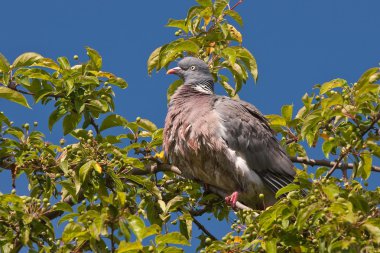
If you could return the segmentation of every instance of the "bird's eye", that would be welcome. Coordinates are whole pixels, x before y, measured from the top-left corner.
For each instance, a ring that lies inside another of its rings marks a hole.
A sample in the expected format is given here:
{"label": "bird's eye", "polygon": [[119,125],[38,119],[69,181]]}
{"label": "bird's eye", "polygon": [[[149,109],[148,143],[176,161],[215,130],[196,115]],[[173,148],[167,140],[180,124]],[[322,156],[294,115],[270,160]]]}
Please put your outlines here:
{"label": "bird's eye", "polygon": [[191,66],[190,68],[191,70],[195,70],[196,67],[195,66]]}

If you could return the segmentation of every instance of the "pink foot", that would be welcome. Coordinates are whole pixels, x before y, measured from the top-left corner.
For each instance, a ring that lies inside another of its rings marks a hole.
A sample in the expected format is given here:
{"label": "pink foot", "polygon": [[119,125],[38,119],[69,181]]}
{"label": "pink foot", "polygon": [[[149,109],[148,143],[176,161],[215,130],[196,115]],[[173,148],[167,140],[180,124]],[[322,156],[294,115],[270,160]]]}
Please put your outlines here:
{"label": "pink foot", "polygon": [[229,196],[225,197],[226,204],[232,206],[230,207],[234,208],[236,207],[236,203],[238,198],[238,192],[236,191],[234,192]]}

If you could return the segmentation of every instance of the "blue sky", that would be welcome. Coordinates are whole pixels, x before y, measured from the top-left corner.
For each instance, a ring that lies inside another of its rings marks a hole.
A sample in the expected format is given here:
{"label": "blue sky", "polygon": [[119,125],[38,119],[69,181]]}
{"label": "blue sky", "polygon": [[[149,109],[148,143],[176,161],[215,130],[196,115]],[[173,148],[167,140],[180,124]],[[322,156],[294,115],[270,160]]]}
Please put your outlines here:
{"label": "blue sky", "polygon": [[[23,52],[34,51],[50,58],[65,56],[71,58],[76,54],[85,62],[86,58],[84,47],[89,46],[99,51],[103,58],[104,70],[112,72],[126,79],[129,84],[127,90],[116,90],[116,112],[131,120],[139,116],[150,119],[162,128],[166,112],[166,88],[174,80],[162,71],[149,77],[146,70],[146,61],[151,51],[174,38],[175,29],[163,27],[169,18],[184,18],[188,8],[196,3],[192,0],[182,1],[175,0],[157,1],[124,1],[76,0],[56,1],[38,0],[40,1],[5,1],[1,4],[2,20],[0,52],[11,61]],[[242,31],[244,40],[243,45],[252,51],[257,60],[259,69],[259,80],[256,86],[251,79],[239,94],[241,98],[254,104],[265,114],[279,113],[282,104],[294,104],[296,109],[300,108],[302,95],[306,92],[312,92],[312,86],[339,77],[354,83],[367,68],[378,66],[380,59],[380,22],[379,17],[380,1],[376,0],[359,1],[353,0],[339,0],[301,1],[247,0],[237,8],[244,20]],[[52,109],[35,105],[32,111],[0,99],[0,109],[18,125],[28,122],[39,121],[39,130],[47,132],[47,119]],[[58,141],[62,136],[62,130],[59,122],[47,138],[52,141]],[[10,187],[10,178],[3,172],[0,176],[0,191],[8,191]],[[218,236],[219,224],[210,222],[213,229]],[[322,158],[322,154],[316,153],[317,158]]]}

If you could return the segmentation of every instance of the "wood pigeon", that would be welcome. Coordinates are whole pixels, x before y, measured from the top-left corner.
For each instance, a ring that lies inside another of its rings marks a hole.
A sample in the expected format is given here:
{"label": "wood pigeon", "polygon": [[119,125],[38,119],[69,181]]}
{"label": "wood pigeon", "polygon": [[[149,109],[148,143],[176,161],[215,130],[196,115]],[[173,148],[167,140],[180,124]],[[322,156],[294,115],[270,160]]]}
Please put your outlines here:
{"label": "wood pigeon", "polygon": [[[179,62],[177,67],[168,70],[166,74],[176,74],[184,80],[184,84],[176,90],[170,101],[165,122],[163,148],[170,162],[179,168],[185,177],[203,182],[211,191],[225,196],[226,203],[235,208],[237,200],[254,209],[262,209],[276,202],[275,193],[280,189],[293,181],[295,173],[292,163],[277,140],[266,119],[258,109],[249,103],[214,94],[214,79],[210,72],[207,64],[198,58],[186,57]],[[265,196],[260,198],[260,194]]]}

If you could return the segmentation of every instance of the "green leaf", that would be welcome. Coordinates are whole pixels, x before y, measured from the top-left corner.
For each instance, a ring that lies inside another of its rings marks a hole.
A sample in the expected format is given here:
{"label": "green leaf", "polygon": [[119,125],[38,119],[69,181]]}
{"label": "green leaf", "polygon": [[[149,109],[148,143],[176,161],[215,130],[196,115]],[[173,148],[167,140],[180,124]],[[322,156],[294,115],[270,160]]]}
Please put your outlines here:
{"label": "green leaf", "polygon": [[252,54],[246,48],[238,46],[234,46],[236,47],[231,47],[235,49],[237,56],[238,57],[242,60],[244,64],[249,70],[251,74],[254,78],[255,82],[257,81],[258,77],[258,70],[256,60]]}
{"label": "green leaf", "polygon": [[329,155],[333,148],[336,147],[335,141],[325,141],[322,145],[322,150],[326,158],[329,158]]}
{"label": "green leaf", "polygon": [[375,242],[379,244],[380,242],[380,229],[379,222],[372,222],[372,220],[368,220],[362,225],[371,235],[371,236]]}
{"label": "green leaf", "polygon": [[10,122],[10,121],[4,114],[0,112],[0,124],[3,122],[9,126],[11,125]]}
{"label": "green leaf", "polygon": [[374,68],[369,69],[362,75],[358,81],[358,87],[356,88],[360,88],[363,86],[368,84],[369,83],[373,83],[380,79],[380,72],[378,67],[374,67]]}
{"label": "green leaf", "polygon": [[320,178],[323,174],[329,170],[329,168],[327,167],[320,167],[316,170],[315,177],[316,178]]}
{"label": "green leaf", "polygon": [[29,78],[34,78],[44,80],[50,81],[52,78],[48,72],[42,69],[34,68],[32,68],[27,70],[22,74],[25,76]]}
{"label": "green leaf", "polygon": [[224,0],[215,0],[213,8],[213,12],[215,17],[219,17],[222,13],[225,8],[227,7],[228,3],[228,1]]}
{"label": "green leaf", "polygon": [[367,144],[370,149],[374,155],[380,158],[380,146],[375,143],[376,142],[368,141]]}
{"label": "green leaf", "polygon": [[10,65],[7,59],[0,53],[0,72],[7,73],[9,71]]}
{"label": "green leaf", "polygon": [[107,218],[107,214],[105,213],[99,214],[94,212],[94,214],[92,218],[93,222],[90,226],[89,229],[89,231],[91,235],[94,239],[99,240],[101,234],[102,235],[106,235],[108,234],[107,229],[105,225],[105,222]]}
{"label": "green leaf", "polygon": [[276,253],[277,251],[277,238],[273,238],[268,241],[265,241],[263,244],[263,248],[267,251],[265,252],[272,253]]}
{"label": "green leaf", "polygon": [[189,30],[185,20],[181,20],[169,19],[168,23],[165,25],[168,27],[173,27],[181,29],[186,33],[188,33]]}
{"label": "green leaf", "polygon": [[287,123],[291,121],[292,119],[293,105],[284,105],[283,107],[282,105],[281,112],[282,116],[285,120]]}
{"label": "green leaf", "polygon": [[185,236],[188,240],[190,240],[192,233],[192,225],[193,221],[191,215],[186,213],[178,219],[180,223],[179,222],[180,233]]}
{"label": "green leaf", "polygon": [[328,91],[330,91],[330,90],[338,87],[342,87],[343,85],[347,84],[347,81],[342,79],[336,79],[332,80],[323,84],[322,85],[320,89],[320,95],[324,94]]}
{"label": "green leaf", "polygon": [[6,87],[0,87],[0,97],[19,104],[24,106],[28,108],[31,108],[28,103],[25,97],[20,93],[16,91]]}
{"label": "green leaf", "polygon": [[107,116],[103,121],[100,127],[100,131],[102,131],[112,127],[118,126],[122,126],[124,127],[128,122],[125,118],[119,115],[115,114],[110,114],[112,115]]}
{"label": "green leaf", "polygon": [[58,221],[58,225],[62,224],[64,222],[79,216],[79,214],[77,213],[70,213],[64,216]]}
{"label": "green leaf", "polygon": [[207,7],[212,6],[212,0],[196,0],[197,3],[202,6]]}
{"label": "green leaf", "polygon": [[111,177],[115,184],[117,190],[120,191],[124,191],[124,185],[123,183],[116,173],[111,169],[110,168],[107,172],[107,174]]}
{"label": "green leaf", "polygon": [[364,150],[360,155],[360,160],[358,168],[358,175],[361,175],[364,180],[368,179],[371,173],[372,163],[372,157],[371,153],[367,150]]}
{"label": "green leaf", "polygon": [[[173,42],[167,45],[167,46],[163,52],[160,52],[160,59],[159,67],[161,68],[166,66],[172,61],[178,57],[179,53],[183,53],[184,51],[193,53],[197,54],[199,50],[199,46],[194,42],[190,40],[186,40],[180,39],[178,40]],[[157,65],[156,68],[157,70]]]}
{"label": "green leaf", "polygon": [[286,126],[286,120],[282,117],[278,115],[274,114],[270,115],[266,115],[265,117],[269,120],[271,126]]}
{"label": "green leaf", "polygon": [[91,100],[85,104],[88,106],[86,107],[90,108],[91,112],[97,112],[104,113],[109,111],[109,106],[107,102],[102,100]]}
{"label": "green leaf", "polygon": [[70,65],[69,60],[65,57],[59,57],[57,60],[57,61],[59,64],[61,69],[67,70],[70,69]]}
{"label": "green leaf", "polygon": [[183,253],[184,251],[183,249],[175,247],[165,247],[163,251],[161,252],[164,253]]}
{"label": "green leaf", "polygon": [[229,16],[233,19],[241,26],[243,26],[243,20],[239,13],[233,10],[226,10],[224,13]]}
{"label": "green leaf", "polygon": [[30,233],[31,235],[30,231],[31,232],[29,227],[24,227],[21,232],[21,241],[23,245],[27,245],[29,243],[30,239]]}
{"label": "green leaf", "polygon": [[339,187],[337,185],[333,184],[328,184],[330,185],[323,185],[322,188],[323,191],[327,197],[330,201],[335,201],[336,197],[340,196],[339,195]]}
{"label": "green leaf", "polygon": [[171,97],[178,88],[183,84],[183,80],[181,79],[179,79],[175,81],[171,84],[170,85],[168,89],[167,90],[167,102],[169,102],[171,98]]}
{"label": "green leaf", "polygon": [[185,236],[178,232],[172,232],[164,235],[160,235],[156,236],[155,241],[157,245],[174,244],[187,245],[189,246],[190,244],[188,240],[187,240]]}
{"label": "green leaf", "polygon": [[299,231],[302,231],[303,227],[307,221],[310,216],[314,213],[319,210],[319,203],[315,203],[308,205],[308,206],[301,209],[298,214],[297,217],[295,225]]}
{"label": "green leaf", "polygon": [[339,93],[335,93],[330,97],[326,98],[321,101],[321,105],[323,112],[324,112],[331,109],[331,106],[335,105],[339,105],[343,104],[344,101],[342,95]]}
{"label": "green leaf", "polygon": [[299,190],[300,188],[300,186],[296,184],[292,183],[278,190],[275,196],[277,198],[278,198],[282,195],[292,191]]}
{"label": "green leaf", "polygon": [[125,226],[125,221],[124,223],[123,219],[119,219],[118,226],[119,224],[119,229],[122,234],[123,236],[124,234],[124,238],[129,241],[131,236],[130,233],[130,232],[126,225]]}
{"label": "green leaf", "polygon": [[138,119],[136,122],[138,126],[152,133],[153,131],[154,133],[157,129],[157,126],[152,122],[146,119]]}
{"label": "green leaf", "polygon": [[72,239],[80,237],[86,234],[85,228],[78,224],[72,222],[72,223],[67,224],[62,234],[62,241],[65,243],[67,243],[71,241]]}
{"label": "green leaf", "polygon": [[183,203],[184,198],[181,196],[175,196],[174,198],[169,201],[168,202],[166,205],[165,210],[165,214],[170,212],[170,208],[174,208],[173,210],[177,208],[175,207],[178,207],[178,205],[182,205]]}
{"label": "green leaf", "polygon": [[92,64],[93,63],[94,66],[96,70],[100,70],[102,66],[102,58],[99,53],[95,50],[89,47],[86,47],[87,54],[90,58]]}
{"label": "green leaf", "polygon": [[220,82],[219,82],[222,86],[229,96],[230,97],[235,99],[239,99],[239,97],[236,93],[235,89],[226,81],[220,80]]}
{"label": "green leaf", "polygon": [[117,77],[116,78],[112,78],[108,80],[108,82],[121,88],[124,89],[128,87],[128,84],[123,78]]}
{"label": "green leaf", "polygon": [[142,241],[144,238],[145,229],[146,229],[145,225],[143,221],[140,217],[132,215],[128,217],[128,223],[130,228],[133,232],[139,241]]}
{"label": "green leaf", "polygon": [[38,60],[44,57],[40,56],[42,55],[32,52],[27,52],[17,57],[14,61],[12,65],[13,65],[13,68],[17,68],[25,66],[30,66]]}
{"label": "green leaf", "polygon": [[121,241],[117,250],[116,249],[116,253],[133,252],[131,251],[135,252],[138,251],[143,250],[143,246],[140,241],[132,242]]}
{"label": "green leaf", "polygon": [[33,65],[33,66],[37,66],[41,67],[48,68],[58,71],[60,68],[58,64],[53,60],[49,58],[40,58],[42,59],[38,59]]}
{"label": "green leaf", "polygon": [[155,67],[158,71],[157,66],[157,65],[159,61],[160,52],[162,47],[158,47],[152,52],[148,59],[147,64],[147,70],[149,75],[151,75],[151,73]]}
{"label": "green leaf", "polygon": [[233,66],[235,64],[236,60],[237,54],[235,49],[231,47],[226,47],[228,48],[223,49],[222,53],[225,58],[227,58],[231,66]]}
{"label": "green leaf", "polygon": [[97,162],[93,160],[91,160],[87,162],[80,167],[79,172],[79,176],[80,182],[84,182],[87,176],[90,171],[90,170],[94,168],[94,164]]}
{"label": "green leaf", "polygon": [[65,117],[63,121],[63,129],[64,135],[66,135],[75,129],[79,122],[80,122],[81,117],[82,116],[76,113],[72,112],[66,116]]}
{"label": "green leaf", "polygon": [[73,210],[70,204],[69,204],[65,202],[59,202],[53,205],[55,206],[54,210],[58,210],[71,213],[73,212]]}
{"label": "green leaf", "polygon": [[55,123],[66,114],[66,109],[64,108],[58,108],[50,114],[48,121],[48,127],[51,132]]}

